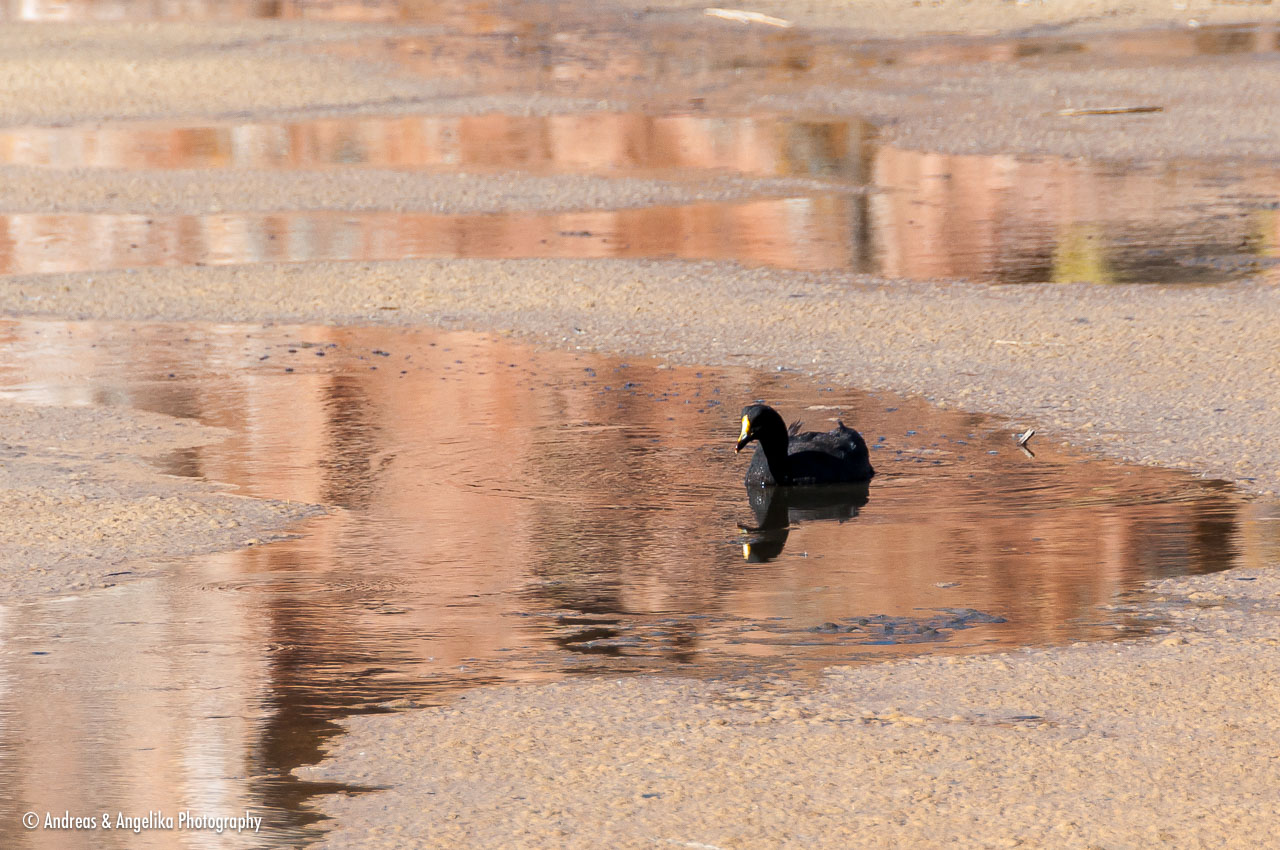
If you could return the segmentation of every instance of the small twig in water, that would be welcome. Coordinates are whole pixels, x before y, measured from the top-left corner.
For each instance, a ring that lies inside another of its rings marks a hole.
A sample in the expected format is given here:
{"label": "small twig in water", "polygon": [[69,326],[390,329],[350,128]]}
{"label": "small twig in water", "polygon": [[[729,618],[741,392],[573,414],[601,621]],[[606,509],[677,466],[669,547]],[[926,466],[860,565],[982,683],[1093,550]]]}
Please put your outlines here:
{"label": "small twig in water", "polygon": [[746,24],[755,23],[790,29],[793,25],[791,21],[756,12],[733,9],[711,7],[703,10],[705,15]]}
{"label": "small twig in water", "polygon": [[1015,435],[1018,448],[1022,450],[1024,454],[1031,458],[1036,457],[1027,444],[1036,432],[1033,427],[1021,434]]}
{"label": "small twig in water", "polygon": [[1054,115],[1065,117],[1100,115],[1129,114],[1163,112],[1163,106],[1145,105],[1143,106],[1129,106],[1082,108],[1072,108],[1057,110]]}
{"label": "small twig in water", "polygon": [[1001,345],[1013,345],[1017,346],[1030,345],[1062,346],[1066,343],[1043,341],[1031,341],[1011,340],[995,339],[992,344]]}

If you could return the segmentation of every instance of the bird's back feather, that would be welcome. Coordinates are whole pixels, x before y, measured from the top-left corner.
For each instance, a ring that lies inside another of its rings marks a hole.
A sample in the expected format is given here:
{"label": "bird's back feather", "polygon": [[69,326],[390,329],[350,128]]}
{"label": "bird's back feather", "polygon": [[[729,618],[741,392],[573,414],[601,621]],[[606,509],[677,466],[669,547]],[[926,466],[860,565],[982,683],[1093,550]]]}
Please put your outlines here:
{"label": "bird's back feather", "polygon": [[763,450],[757,446],[747,473],[746,482],[749,486],[792,486],[860,482],[869,480],[874,474],[866,444],[860,434],[839,422],[836,428],[828,432],[799,432],[800,422],[795,422],[788,429],[787,467],[778,480],[770,469]]}

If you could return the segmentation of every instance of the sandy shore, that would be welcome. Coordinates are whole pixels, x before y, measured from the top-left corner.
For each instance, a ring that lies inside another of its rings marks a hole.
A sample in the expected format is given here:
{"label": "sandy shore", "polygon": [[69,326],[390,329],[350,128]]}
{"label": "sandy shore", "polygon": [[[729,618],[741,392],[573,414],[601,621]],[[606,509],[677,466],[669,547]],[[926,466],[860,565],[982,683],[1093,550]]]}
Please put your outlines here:
{"label": "sandy shore", "polygon": [[[1105,0],[906,0],[754,0],[749,3],[718,3],[721,8],[744,9],[777,17],[802,27],[847,29],[859,36],[904,38],[914,36],[961,33],[978,35],[1064,31],[1080,32],[1172,26],[1200,26],[1278,20],[1280,11],[1265,2],[1226,3],[1213,0],[1128,0],[1116,3]],[[690,6],[677,0],[635,0],[634,5],[648,9],[687,10]],[[726,21],[721,26],[744,26]]]}
{"label": "sandy shore", "polygon": [[287,172],[259,170],[144,172],[108,169],[75,169],[57,172],[56,180],[43,168],[0,168],[0,209],[7,212],[136,214],[141,208],[152,214],[203,215],[243,210],[248,199],[255,212],[326,210],[416,212],[446,214],[636,208],[642,206],[691,204],[799,194],[830,188],[829,182],[801,179],[752,179],[725,175],[679,183],[641,178],[601,178],[578,175],[477,175],[431,174],[375,169]]}
{"label": "sandy shore", "polygon": [[262,111],[351,105],[459,92],[457,85],[414,86],[369,73],[358,64],[340,61],[324,49],[336,42],[398,34],[398,29],[328,24],[258,23],[235,24],[201,23],[132,24],[124,23],[78,24],[47,23],[7,24],[0,32],[0,121],[4,124],[48,124],[72,121],[218,115],[252,108]]}
{"label": "sandy shore", "polygon": [[7,402],[0,405],[4,441],[0,449],[0,592],[10,601],[26,596],[71,592],[118,584],[159,568],[158,559],[262,544],[281,537],[288,526],[322,511],[318,506],[240,497],[208,482],[159,475],[144,459],[175,450],[215,442],[226,436],[220,429],[155,414],[94,407],[59,407]]}
{"label": "sandy shore", "polygon": [[[1275,159],[1280,156],[1275,131],[1280,125],[1280,112],[1269,95],[1280,82],[1280,66],[1260,54],[1238,57],[1173,55],[1168,61],[1142,62],[1143,42],[1135,37],[1131,55],[1099,56],[1096,64],[1068,63],[1052,58],[1019,62],[932,64],[869,70],[855,85],[835,83],[818,85],[796,96],[765,94],[757,101],[760,108],[860,115],[884,127],[883,138],[899,147],[965,155],[997,152],[1082,157],[1109,161]],[[1112,107],[1154,108],[1159,111],[1108,115],[1070,114],[1071,110]]]}

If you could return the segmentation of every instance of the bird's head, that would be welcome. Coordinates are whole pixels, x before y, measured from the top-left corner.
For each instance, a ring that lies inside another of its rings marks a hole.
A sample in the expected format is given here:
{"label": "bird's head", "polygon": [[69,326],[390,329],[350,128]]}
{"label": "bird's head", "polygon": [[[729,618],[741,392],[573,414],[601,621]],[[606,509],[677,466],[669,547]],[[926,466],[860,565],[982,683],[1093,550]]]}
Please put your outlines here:
{"label": "bird's head", "polygon": [[767,405],[761,404],[754,404],[743,408],[741,419],[741,430],[734,453],[740,452],[749,443],[766,435],[781,434],[785,440],[786,432],[785,423],[777,412]]}

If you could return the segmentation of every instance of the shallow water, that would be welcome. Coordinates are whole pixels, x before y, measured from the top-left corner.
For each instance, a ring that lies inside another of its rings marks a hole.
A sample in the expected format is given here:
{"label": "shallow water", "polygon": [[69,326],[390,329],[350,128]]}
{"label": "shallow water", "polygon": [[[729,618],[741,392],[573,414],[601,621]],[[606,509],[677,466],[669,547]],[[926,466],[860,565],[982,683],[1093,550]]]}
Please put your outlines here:
{"label": "shallow water", "polygon": [[[1070,37],[1046,35],[859,43],[833,33],[734,26],[707,30],[708,42],[692,44],[684,34],[689,13],[579,12],[557,3],[218,3],[86,2],[0,4],[0,16],[36,21],[310,18],[404,24],[406,35],[307,46],[359,61],[393,64],[405,74],[458,82],[457,98],[535,94],[600,104],[593,108],[555,106],[551,115],[459,114],[449,97],[433,112],[397,103],[388,112],[274,117],[235,116],[0,128],[0,164],[62,170],[282,172],[382,169],[439,174],[589,175],[687,181],[726,174],[754,178],[805,178],[806,187],[767,187],[738,201],[634,208],[645,199],[619,196],[616,208],[581,210],[482,210],[460,214],[381,208],[367,198],[360,210],[267,205],[166,215],[145,209],[69,209],[54,213],[22,201],[0,212],[0,273],[17,274],[157,266],[414,258],[515,257],[709,259],[804,270],[843,270],[910,279],[956,278],[1005,283],[1058,282],[1209,284],[1274,273],[1280,253],[1280,171],[1273,166],[1202,162],[1118,165],[1057,157],[953,156],[881,144],[875,124],[855,115],[734,114],[734,90],[794,92],[863,76],[876,67],[1005,62],[1080,67],[1179,60],[1191,56],[1274,52],[1280,37],[1273,26],[1223,27]],[[614,103],[628,99],[642,105],[623,112]]]}
{"label": "shallow water", "polygon": [[695,115],[592,114],[533,118],[404,116],[220,127],[32,128],[0,132],[0,161],[48,168],[316,170],[373,166],[438,173],[584,174],[688,180],[699,176],[802,177],[816,181],[804,194],[682,205],[576,211],[445,214],[417,211],[308,209],[187,214],[95,212],[0,212],[0,273],[44,273],[166,266],[418,258],[601,258],[708,259],[803,270],[843,270],[909,279],[961,278],[1006,283],[1062,282],[1204,284],[1272,273],[1280,255],[1280,171],[1270,167],[1182,163],[1116,166],[1062,158],[932,154],[879,145],[872,126],[859,120],[793,120],[778,116],[719,118]]}
{"label": "shallow water", "polygon": [[[104,269],[310,261],[485,258],[664,259],[758,261],[788,268],[816,270],[840,267],[849,253],[836,239],[844,230],[840,216],[846,204],[839,198],[818,197],[583,212],[450,215],[411,213],[312,211],[262,214],[148,215],[0,215],[0,233],[11,237],[7,247],[0,236],[0,274],[97,271]],[[774,225],[793,231],[782,239],[773,234]]]}
{"label": "shallow water", "polygon": [[[397,698],[429,705],[482,685],[585,675],[656,673],[719,677],[805,674],[822,666],[928,652],[952,653],[1140,634],[1161,624],[1098,607],[1133,595],[1146,579],[1253,563],[1275,545],[1272,522],[1222,484],[1171,472],[1116,466],[1033,439],[1034,459],[1014,447],[1011,425],[878,395],[833,390],[788,373],[670,367],[660,362],[541,350],[480,334],[378,329],[19,321],[0,324],[0,381],[4,397],[28,402],[118,405],[187,417],[231,429],[231,440],[155,459],[167,473],[235,483],[243,493],[325,503],[338,511],[304,526],[295,540],[176,562],[168,575],[67,597],[0,606],[0,790],[10,808],[266,812],[272,844],[300,842],[312,833],[303,802],[315,789],[289,780],[292,767],[316,760],[335,719]],[[741,403],[759,396],[819,429],[840,415],[869,438],[878,475],[865,491],[784,505],[751,500],[741,483],[748,458],[732,453]],[[90,832],[81,846],[169,846],[173,832],[121,839]],[[64,848],[78,836],[38,833]]]}

